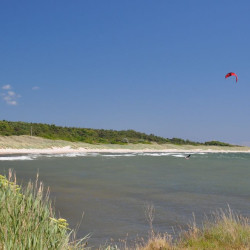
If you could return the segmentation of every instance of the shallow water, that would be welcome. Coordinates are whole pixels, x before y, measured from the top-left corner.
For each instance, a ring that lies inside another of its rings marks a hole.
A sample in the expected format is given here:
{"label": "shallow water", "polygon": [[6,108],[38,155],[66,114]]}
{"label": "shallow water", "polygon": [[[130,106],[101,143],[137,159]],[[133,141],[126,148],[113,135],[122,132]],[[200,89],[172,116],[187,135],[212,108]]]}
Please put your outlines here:
{"label": "shallow water", "polygon": [[235,211],[250,217],[250,154],[244,153],[226,153],[192,154],[190,160],[185,160],[185,154],[167,153],[115,154],[92,154],[36,155],[0,156],[0,170],[1,174],[7,173],[9,168],[14,169],[19,181],[26,182],[30,179],[35,180],[38,170],[40,178],[51,190],[51,196],[55,203],[57,212],[63,217],[68,219],[71,227],[75,227],[84,212],[84,216],[77,236],[82,237],[89,233],[92,235],[89,243],[96,246],[112,239],[116,241],[127,238],[128,242],[133,240],[138,236],[146,237],[150,228],[145,217],[145,207],[149,204],[153,204],[155,208],[154,228],[160,232],[177,233],[181,227],[185,227],[192,220],[194,212],[196,221],[199,225],[205,216],[220,208],[226,209],[228,205]]}

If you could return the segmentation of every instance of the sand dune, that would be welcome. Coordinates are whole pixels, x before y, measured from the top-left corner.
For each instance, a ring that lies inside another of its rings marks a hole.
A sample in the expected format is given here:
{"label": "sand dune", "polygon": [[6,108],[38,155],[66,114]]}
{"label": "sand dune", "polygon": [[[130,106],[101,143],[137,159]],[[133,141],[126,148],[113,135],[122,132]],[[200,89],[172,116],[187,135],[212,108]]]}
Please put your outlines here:
{"label": "sand dune", "polygon": [[51,140],[39,137],[29,136],[0,136],[0,154],[48,154],[82,152],[110,152],[115,153],[138,152],[250,152],[250,147],[230,147],[208,146],[177,145],[171,144],[164,144],[160,145],[155,143],[153,144],[129,144],[125,145],[109,144],[90,144],[78,142],[71,142],[60,140]]}

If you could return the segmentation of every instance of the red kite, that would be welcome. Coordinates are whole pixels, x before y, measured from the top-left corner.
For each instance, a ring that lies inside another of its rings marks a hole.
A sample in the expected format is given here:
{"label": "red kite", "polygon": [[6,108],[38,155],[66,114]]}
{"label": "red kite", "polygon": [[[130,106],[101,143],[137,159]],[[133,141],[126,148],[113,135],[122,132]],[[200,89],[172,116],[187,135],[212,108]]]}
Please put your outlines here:
{"label": "red kite", "polygon": [[236,74],[232,72],[231,72],[227,74],[226,74],[225,78],[227,78],[231,76],[235,76],[236,78],[236,83],[238,80],[238,78]]}

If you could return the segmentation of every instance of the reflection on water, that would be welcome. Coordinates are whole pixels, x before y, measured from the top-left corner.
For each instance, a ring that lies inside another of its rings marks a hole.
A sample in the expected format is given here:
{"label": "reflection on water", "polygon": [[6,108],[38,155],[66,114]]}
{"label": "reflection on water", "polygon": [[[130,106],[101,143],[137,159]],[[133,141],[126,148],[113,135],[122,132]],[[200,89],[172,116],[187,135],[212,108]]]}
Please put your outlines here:
{"label": "reflection on water", "polygon": [[138,236],[148,236],[149,226],[144,216],[145,206],[149,203],[154,203],[155,209],[154,228],[162,232],[172,233],[191,221],[193,212],[195,213],[196,221],[200,223],[205,214],[209,215],[215,209],[226,208],[229,203],[231,208],[246,216],[250,215],[249,207],[250,203],[250,155],[238,153],[232,154],[192,154],[190,160],[183,158],[188,154],[154,153],[98,154],[93,154],[35,155],[21,155],[0,157],[0,174],[7,173],[10,167],[16,171],[18,179],[25,182],[31,179],[35,180],[38,170],[41,179],[51,190],[51,195],[55,203],[58,214],[68,219],[72,228],[76,226],[84,211],[84,217],[77,236],[82,237],[88,233],[92,234],[90,244],[98,245],[104,243],[111,238],[116,240],[125,238],[128,233],[128,239],[134,239]]}

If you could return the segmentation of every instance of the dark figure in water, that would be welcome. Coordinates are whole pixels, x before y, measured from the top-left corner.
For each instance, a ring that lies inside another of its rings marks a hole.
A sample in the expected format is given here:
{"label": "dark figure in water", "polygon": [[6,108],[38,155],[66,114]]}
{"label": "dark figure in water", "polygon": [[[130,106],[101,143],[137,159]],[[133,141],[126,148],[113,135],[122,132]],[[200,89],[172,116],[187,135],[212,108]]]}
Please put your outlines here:
{"label": "dark figure in water", "polygon": [[185,159],[188,159],[192,156],[190,154],[186,156]]}

